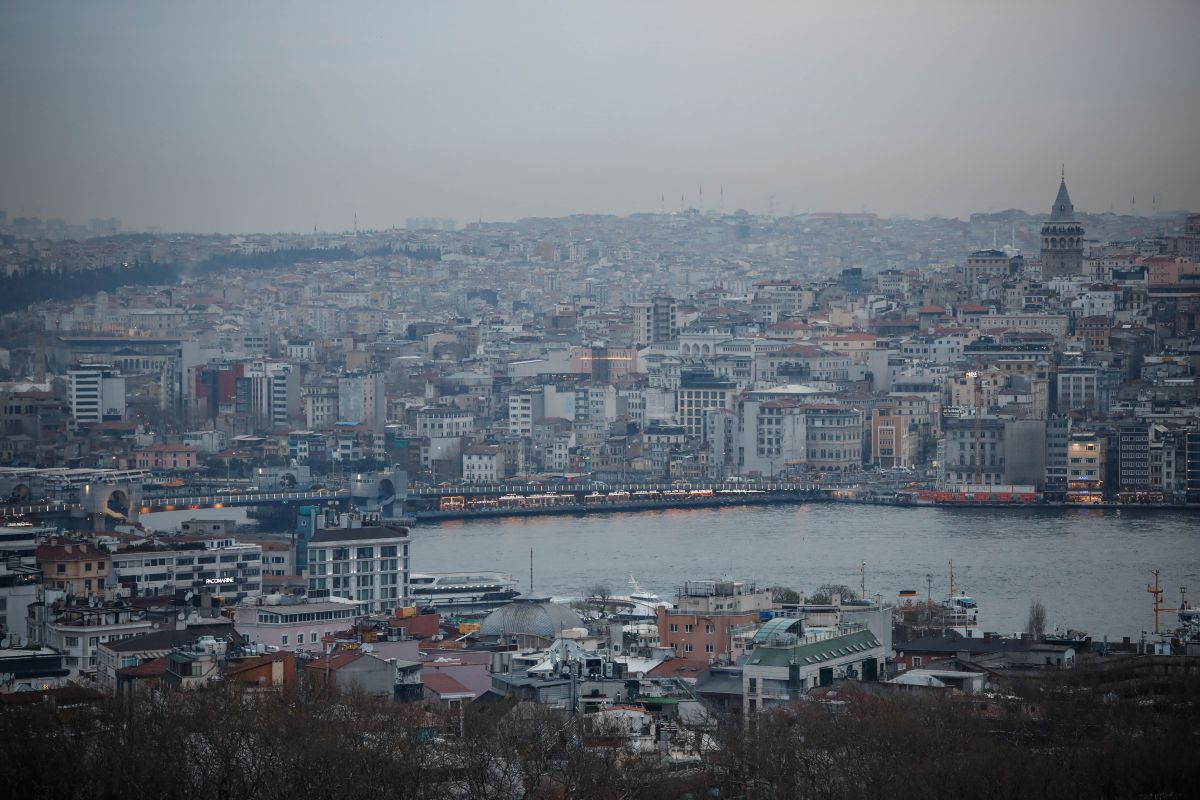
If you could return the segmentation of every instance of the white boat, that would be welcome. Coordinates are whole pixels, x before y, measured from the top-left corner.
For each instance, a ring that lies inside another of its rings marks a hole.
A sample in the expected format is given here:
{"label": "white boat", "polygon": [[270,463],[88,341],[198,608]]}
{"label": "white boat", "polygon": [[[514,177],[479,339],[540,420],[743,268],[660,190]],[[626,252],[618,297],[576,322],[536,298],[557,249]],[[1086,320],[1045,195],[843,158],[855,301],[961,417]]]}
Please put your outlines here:
{"label": "white boat", "polygon": [[974,598],[965,594],[956,586],[952,561],[950,561],[950,585],[947,600],[941,602],[943,625],[947,627],[958,628],[972,628],[978,625],[978,604]]}
{"label": "white boat", "polygon": [[443,614],[483,614],[507,604],[520,594],[516,589],[518,581],[509,574],[490,571],[474,571],[470,572],[443,572],[411,573],[410,578],[410,593],[415,604],[420,607],[433,607]]}
{"label": "white boat", "polygon": [[[632,619],[652,619],[657,617],[658,609],[669,607],[669,603],[663,602],[658,595],[643,589],[631,574],[628,579],[632,589],[628,595],[616,595],[603,599],[603,604],[614,611],[617,616]],[[591,603],[600,602],[601,598],[592,597],[587,600]]]}

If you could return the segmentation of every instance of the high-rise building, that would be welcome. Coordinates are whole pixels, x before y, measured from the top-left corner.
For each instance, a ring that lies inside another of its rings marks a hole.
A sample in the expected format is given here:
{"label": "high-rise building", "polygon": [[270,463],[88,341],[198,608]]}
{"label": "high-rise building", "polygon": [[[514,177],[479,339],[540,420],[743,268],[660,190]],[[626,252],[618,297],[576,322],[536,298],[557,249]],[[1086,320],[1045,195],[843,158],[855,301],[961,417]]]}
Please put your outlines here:
{"label": "high-rise building", "polygon": [[371,372],[355,372],[340,377],[338,383],[338,415],[341,422],[365,426],[373,430],[381,430],[386,422],[386,398],[382,373]]}
{"label": "high-rise building", "polygon": [[1078,275],[1083,273],[1083,244],[1084,228],[1075,220],[1074,209],[1065,182],[1065,171],[1057,195],[1052,208],[1050,220],[1045,223],[1041,230],[1041,248],[1042,278],[1047,279],[1067,275]]}
{"label": "high-rise building", "polygon": [[700,370],[690,370],[682,373],[680,387],[678,391],[678,414],[680,422],[689,436],[702,437],[704,433],[706,415],[710,409],[721,408],[730,409],[737,386],[733,382],[718,378],[710,371]]}
{"label": "high-rise building", "polygon": [[672,341],[678,334],[678,305],[674,299],[669,297],[655,297],[652,301],[635,303],[631,305],[634,315],[634,344],[645,345],[657,342]]}
{"label": "high-rise building", "polygon": [[397,607],[409,605],[409,529],[401,526],[378,525],[358,528],[332,528],[316,530],[309,543],[309,592],[314,595],[321,592],[358,602],[371,612],[389,612]]}
{"label": "high-rise building", "polygon": [[126,410],[125,379],[109,365],[86,365],[69,371],[69,394],[71,414],[76,423],[85,424],[124,420]]}

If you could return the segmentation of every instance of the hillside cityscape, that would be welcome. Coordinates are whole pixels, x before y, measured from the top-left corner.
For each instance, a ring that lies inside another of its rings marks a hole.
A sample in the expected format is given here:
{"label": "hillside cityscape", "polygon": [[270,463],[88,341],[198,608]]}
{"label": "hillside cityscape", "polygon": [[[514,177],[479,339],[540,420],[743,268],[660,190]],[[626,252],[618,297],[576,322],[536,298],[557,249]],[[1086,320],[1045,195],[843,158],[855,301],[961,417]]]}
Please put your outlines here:
{"label": "hillside cityscape", "polygon": [[0,8],[0,718],[0,782],[32,800],[417,797],[427,800],[784,800],[860,798],[1188,798],[1200,783],[1200,607],[1200,162],[1197,151],[1200,6],[1178,0],[939,4],[919,0],[833,4],[602,3],[150,3],[9,3]]}

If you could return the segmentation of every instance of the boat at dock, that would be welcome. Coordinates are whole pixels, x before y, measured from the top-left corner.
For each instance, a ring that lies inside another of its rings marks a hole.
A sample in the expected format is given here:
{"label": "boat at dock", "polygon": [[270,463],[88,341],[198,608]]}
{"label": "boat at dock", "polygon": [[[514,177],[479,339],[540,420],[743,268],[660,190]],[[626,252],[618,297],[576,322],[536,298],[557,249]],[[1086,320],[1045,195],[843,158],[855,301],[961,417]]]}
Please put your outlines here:
{"label": "boat at dock", "polygon": [[414,603],[421,608],[433,608],[444,615],[481,615],[507,604],[520,594],[517,590],[518,581],[509,574],[491,571],[440,572],[412,573],[410,577],[410,592]]}

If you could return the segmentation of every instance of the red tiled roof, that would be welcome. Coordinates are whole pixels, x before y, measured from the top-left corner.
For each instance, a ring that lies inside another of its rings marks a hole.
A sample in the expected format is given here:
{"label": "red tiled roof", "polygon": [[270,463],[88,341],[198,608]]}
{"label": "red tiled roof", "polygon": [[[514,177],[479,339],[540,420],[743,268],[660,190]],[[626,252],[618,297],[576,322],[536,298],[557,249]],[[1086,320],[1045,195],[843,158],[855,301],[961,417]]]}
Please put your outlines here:
{"label": "red tiled roof", "polygon": [[450,675],[436,670],[422,671],[421,679],[424,686],[429,690],[441,696],[456,694],[464,694],[473,695],[474,693]]}
{"label": "red tiled roof", "polygon": [[141,663],[136,666],[121,668],[117,670],[117,674],[123,677],[130,678],[145,678],[161,676],[166,672],[167,656],[161,656]]}

